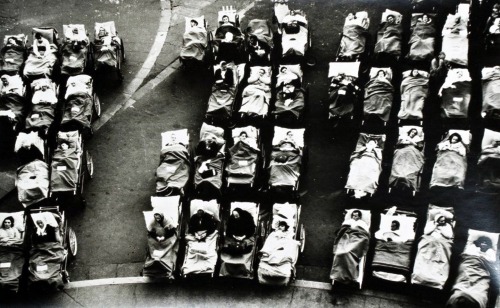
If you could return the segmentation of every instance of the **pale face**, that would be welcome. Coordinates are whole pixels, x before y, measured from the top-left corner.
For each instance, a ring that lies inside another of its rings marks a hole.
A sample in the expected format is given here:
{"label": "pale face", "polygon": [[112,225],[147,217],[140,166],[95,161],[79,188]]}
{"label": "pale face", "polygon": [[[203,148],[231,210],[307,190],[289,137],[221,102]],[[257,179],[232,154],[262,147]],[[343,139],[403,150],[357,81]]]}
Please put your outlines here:
{"label": "pale face", "polygon": [[279,225],[278,227],[278,231],[279,230],[284,232],[285,230],[285,226],[283,225]]}
{"label": "pale face", "polygon": [[7,42],[9,44],[15,44],[15,40],[13,38],[9,38]]}
{"label": "pale face", "polygon": [[360,217],[358,212],[353,212],[351,216],[352,219],[356,221],[357,221],[361,218]]}
{"label": "pale face", "polygon": [[247,138],[247,134],[245,133],[241,133],[239,137],[240,137],[240,140],[245,140]]}
{"label": "pale face", "polygon": [[482,252],[486,252],[489,248],[488,244],[484,241],[481,241],[480,244],[480,249]]}
{"label": "pale face", "polygon": [[427,15],[423,15],[422,17],[422,21],[425,23],[427,23],[429,21],[429,17]]}
{"label": "pale face", "polygon": [[229,23],[229,18],[226,16],[225,15],[222,19],[223,23]]}
{"label": "pale face", "polygon": [[233,211],[232,214],[232,215],[235,219],[239,219],[240,217],[239,213],[237,211]]}
{"label": "pale face", "polygon": [[444,217],[440,217],[437,222],[438,225],[440,226],[444,226],[446,223],[446,221]]}
{"label": "pale face", "polygon": [[395,21],[394,18],[395,17],[389,16],[387,18],[387,22],[391,24]]}
{"label": "pale face", "polygon": [[161,215],[159,214],[154,214],[154,219],[158,222],[160,222],[162,219]]}
{"label": "pale face", "polygon": [[7,229],[11,228],[12,224],[10,220],[11,219],[8,219],[4,220],[3,224],[3,228],[6,229]]}
{"label": "pale face", "polygon": [[70,146],[66,143],[63,143],[62,142],[61,147],[63,150],[67,150],[69,147]]}
{"label": "pale face", "polygon": [[1,81],[2,81],[2,85],[4,86],[8,86],[8,80],[6,78],[2,78]]}
{"label": "pale face", "polygon": [[458,142],[459,140],[460,139],[456,136],[454,136],[452,137],[450,142],[454,144]]}
{"label": "pale face", "polygon": [[413,131],[412,129],[409,133],[410,138],[412,138],[416,136],[417,135],[417,131],[413,129]]}

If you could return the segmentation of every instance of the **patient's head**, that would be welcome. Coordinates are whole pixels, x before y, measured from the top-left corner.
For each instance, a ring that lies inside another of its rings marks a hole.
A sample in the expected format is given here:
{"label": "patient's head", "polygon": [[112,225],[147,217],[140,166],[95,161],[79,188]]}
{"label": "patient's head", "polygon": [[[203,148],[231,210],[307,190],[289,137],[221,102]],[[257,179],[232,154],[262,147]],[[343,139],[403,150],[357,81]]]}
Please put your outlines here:
{"label": "patient's head", "polygon": [[163,220],[163,215],[160,213],[154,213],[154,217],[155,221],[160,222]]}
{"label": "patient's head", "polygon": [[385,70],[379,70],[377,73],[376,77],[379,78],[384,78],[386,77],[386,73]]}
{"label": "patient's head", "polygon": [[5,75],[0,78],[2,82],[3,87],[4,86],[8,86],[9,84],[7,77]]}
{"label": "patient's head", "polygon": [[42,33],[38,33],[38,31],[35,35],[35,40],[36,38],[37,42],[41,44],[43,42],[43,38],[41,34]]}
{"label": "patient's head", "polygon": [[190,22],[191,27],[195,27],[198,26],[198,21],[197,21],[194,19],[193,18]]}
{"label": "patient's head", "polygon": [[462,138],[461,138],[460,134],[456,133],[454,133],[450,135],[448,139],[451,144],[455,144],[461,142],[462,142]]}
{"label": "patient's head", "polygon": [[78,28],[74,27],[76,28],[73,28],[72,33],[74,34],[78,34],[79,33]]}
{"label": "patient's head", "polygon": [[291,139],[293,139],[293,132],[292,131],[288,131],[286,135],[286,138]]}
{"label": "patient's head", "polygon": [[105,27],[100,27],[98,33],[98,37],[101,38],[106,36],[107,34],[105,29],[103,28]]}
{"label": "patient's head", "polygon": [[224,24],[229,23],[229,17],[226,15],[225,14],[222,18],[222,21]]}
{"label": "patient's head", "polygon": [[257,36],[253,35],[252,34],[249,38],[249,40],[252,45],[256,45],[257,43]]}
{"label": "patient's head", "polygon": [[440,52],[438,56],[438,57],[440,60],[444,60],[446,58],[446,54],[444,52]]}
{"label": "patient's head", "polygon": [[259,71],[259,75],[262,76],[264,76],[266,72],[266,70],[264,69],[260,69]]}
{"label": "patient's head", "polygon": [[348,21],[349,20],[352,20],[356,18],[356,15],[354,13],[350,12],[347,16]]}
{"label": "patient's head", "polygon": [[446,224],[446,219],[444,215],[438,215],[435,220],[437,225],[440,226],[445,226]]}
{"label": "patient's head", "polygon": [[284,93],[293,93],[295,89],[295,86],[291,84],[286,84],[283,89]]}
{"label": "patient's head", "polygon": [[198,209],[195,215],[198,217],[202,217],[205,212],[203,209]]}
{"label": "patient's head", "polygon": [[222,71],[226,70],[227,68],[227,62],[225,61],[221,61],[220,63],[220,67]]}
{"label": "patient's head", "polygon": [[360,220],[362,218],[362,214],[361,211],[357,210],[354,210],[351,214],[351,218],[356,221]]}
{"label": "patient's head", "polygon": [[1,227],[4,229],[10,229],[13,225],[14,227],[14,218],[11,216],[9,216],[5,218],[3,222]]}
{"label": "patient's head", "polygon": [[417,129],[413,128],[408,131],[408,136],[411,138],[415,137],[415,135],[416,137],[418,133]]}
{"label": "patient's head", "polygon": [[235,219],[239,219],[241,217],[240,214],[241,209],[237,208],[235,208],[232,212],[231,216]]}
{"label": "patient's head", "polygon": [[493,247],[492,242],[490,238],[486,236],[480,236],[477,240],[473,242],[475,246],[479,247],[482,252],[486,252],[489,249]]}
{"label": "patient's head", "polygon": [[45,225],[45,224],[42,220],[38,220],[37,219],[36,224],[39,228],[43,228]]}
{"label": "patient's head", "polygon": [[400,225],[399,221],[395,220],[394,219],[391,223],[391,231],[395,231],[399,230],[400,226]]}
{"label": "patient's head", "polygon": [[242,131],[239,135],[240,140],[245,140],[248,136],[246,132],[244,131]]}
{"label": "patient's head", "polygon": [[378,145],[377,141],[374,139],[370,139],[366,144],[366,148],[369,152],[370,151],[376,148]]}
{"label": "patient's head", "polygon": [[277,229],[284,232],[288,231],[289,227],[287,223],[284,221],[279,221],[278,223],[278,227]]}
{"label": "patient's head", "polygon": [[424,23],[428,23],[430,20],[428,15],[427,14],[423,14],[422,17],[422,22]]}
{"label": "patient's head", "polygon": [[18,45],[18,44],[17,40],[13,37],[9,37],[7,41],[7,44],[12,45]]}
{"label": "patient's head", "polygon": [[388,15],[386,19],[387,23],[389,24],[393,24],[395,22],[395,18],[394,15]]}
{"label": "patient's head", "polygon": [[67,150],[69,148],[69,144],[66,142],[61,142],[60,144],[60,148],[64,150]]}

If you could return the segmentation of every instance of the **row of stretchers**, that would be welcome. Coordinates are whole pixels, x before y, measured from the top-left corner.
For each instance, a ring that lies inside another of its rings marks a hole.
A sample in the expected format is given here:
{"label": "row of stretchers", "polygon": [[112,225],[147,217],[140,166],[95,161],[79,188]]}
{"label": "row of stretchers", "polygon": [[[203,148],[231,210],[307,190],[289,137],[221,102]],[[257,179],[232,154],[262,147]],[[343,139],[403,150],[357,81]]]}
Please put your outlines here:
{"label": "row of stretchers", "polygon": [[[29,288],[62,288],[69,280],[67,262],[77,254],[76,232],[67,224],[66,207],[75,205],[75,196],[85,205],[83,194],[84,184],[93,175],[93,160],[84,143],[93,133],[92,122],[100,113],[100,103],[94,88],[94,78],[83,73],[88,72],[89,60],[99,68],[104,64],[117,68],[117,58],[123,50],[121,41],[116,35],[114,22],[96,23],[96,40],[90,44],[84,25],[63,25],[65,38],[62,45],[58,47],[57,32],[54,28],[33,28],[34,40],[42,40],[38,55],[30,49],[27,59],[26,39],[23,35],[7,36],[2,51],[2,83],[0,87],[0,116],[3,126],[3,135],[11,134],[15,139],[14,149],[20,163],[16,173],[15,183],[19,202],[25,207],[24,211],[12,213],[2,213],[2,231],[0,238],[0,285],[2,289],[18,293],[25,285]],[[59,60],[64,77],[60,83],[54,69]]]}
{"label": "row of stretchers", "polygon": [[[486,307],[489,295],[493,290],[498,278],[498,246],[499,234],[470,229],[455,277],[450,276],[452,265],[452,255],[454,243],[456,218],[452,207],[443,207],[430,204],[428,208],[424,229],[418,227],[419,219],[414,212],[401,210],[394,207],[386,210],[380,214],[379,227],[372,237],[371,222],[375,220],[369,210],[349,209],[345,211],[345,218],[340,229],[336,233],[333,252],[334,256],[330,277],[333,284],[357,284],[361,289],[371,241],[375,242],[373,253],[370,257],[372,276],[381,279],[401,283],[410,283],[440,290],[448,283],[452,282],[451,295],[447,305],[452,305],[461,300],[479,307]],[[423,232],[417,241],[417,232]]]}
{"label": "row of stretchers", "polygon": [[[34,40],[32,46],[28,46],[28,38],[25,34],[9,35],[4,37],[3,47],[0,51],[0,73],[12,75],[20,74],[23,78],[33,80],[43,76],[52,79],[56,79],[60,76],[73,76],[81,74],[91,74],[95,71],[106,69],[114,69],[121,81],[121,66],[125,58],[123,43],[122,39],[118,36],[115,24],[112,20],[108,22],[95,22],[94,41],[90,40],[84,24],[73,24],[63,25],[63,39],[59,41],[59,34],[55,28],[47,27],[33,28],[32,32]],[[41,42],[36,54],[33,50],[33,45],[37,44],[35,35],[41,35]]]}
{"label": "row of stretchers", "polygon": [[[148,249],[142,275],[148,277],[174,279],[178,277],[189,278],[202,276],[256,279],[262,284],[287,285],[294,279],[295,265],[299,253],[303,247],[305,232],[299,221],[301,206],[294,203],[275,203],[270,212],[263,211],[260,204],[252,202],[231,202],[226,209],[216,200],[204,201],[200,199],[189,200],[188,209],[178,196],[159,196],[151,197],[152,210],[143,212],[148,232]],[[238,218],[234,218],[237,212]],[[287,228],[282,227],[286,224]]]}
{"label": "row of stretchers", "polygon": [[[263,149],[258,129],[251,126],[234,128],[231,132],[233,146],[227,150],[224,138],[224,129],[204,123],[200,132],[200,140],[194,151],[196,155],[193,159],[187,130],[171,131],[162,134],[162,146],[160,162],[156,172],[156,196],[152,198],[153,211],[145,212],[146,225],[150,226],[151,218],[162,206],[156,204],[170,204],[162,215],[171,217],[169,225],[176,226],[176,232],[167,240],[158,241],[148,236],[148,253],[142,274],[146,276],[174,278],[176,274],[184,277],[202,274],[248,278],[255,278],[257,272],[260,283],[286,285],[294,276],[294,268],[300,248],[304,246],[305,234],[303,226],[299,225],[300,207],[296,202],[288,203],[275,203],[271,214],[266,212],[255,202],[231,202],[228,208],[218,202],[222,196],[225,182],[229,187],[246,187],[257,191],[255,185],[258,174],[266,167],[269,171],[267,186],[272,189],[285,188],[289,191],[297,191],[303,156],[303,129],[287,129],[276,126],[270,162],[264,166]],[[229,230],[233,211],[248,213],[253,223],[244,240],[235,241]],[[278,230],[278,217],[286,221],[289,231],[273,233]],[[178,238],[183,238],[185,243],[183,260],[177,258],[179,250]],[[260,249],[262,257],[257,258],[257,253]],[[199,233],[206,234],[201,241]],[[192,194],[194,199],[185,197]],[[190,194],[191,184],[194,191]],[[267,237],[273,238],[268,242]]]}
{"label": "row of stretchers", "polygon": [[278,32],[280,36],[280,46],[274,46],[277,40],[269,22],[263,19],[255,19],[250,21],[245,29],[240,29],[239,16],[237,12],[232,6],[224,7],[218,14],[217,28],[213,32],[208,30],[208,24],[203,16],[193,18],[185,17],[185,29],[180,56],[180,61],[184,64],[201,63],[209,66],[222,61],[231,62],[238,64],[247,62],[251,65],[268,66],[276,60],[289,64],[305,61],[309,56],[309,50],[311,46],[311,35],[306,14],[301,10],[290,10],[287,3],[275,3],[275,20],[278,24]]}
{"label": "row of stretchers", "polygon": [[[213,70],[215,80],[209,100],[205,120],[200,131],[198,145],[191,151],[187,129],[163,133],[160,163],[156,172],[156,196],[152,198],[153,211],[145,212],[146,225],[150,226],[152,216],[156,217],[155,223],[161,220],[156,204],[161,200],[172,205],[169,213],[163,212],[160,216],[172,218],[167,223],[176,234],[163,241],[163,235],[155,239],[156,233],[149,230],[147,258],[142,274],[148,276],[174,278],[176,274],[183,277],[203,275],[256,279],[262,284],[287,285],[295,276],[295,265],[305,240],[305,230],[299,222],[301,208],[295,199],[282,203],[275,202],[270,210],[255,202],[237,201],[222,204],[218,201],[226,193],[225,186],[237,190],[244,186],[255,193],[262,187],[289,197],[290,193],[297,192],[304,159],[304,129],[275,126],[270,155],[266,153],[261,134],[260,122],[268,117],[271,110],[276,121],[284,114],[295,123],[302,119],[305,100],[304,90],[300,89],[302,72],[297,62],[280,66],[280,71],[291,71],[295,85],[286,87],[292,80],[281,80],[281,87],[272,85],[270,80],[275,79],[271,61],[271,50],[275,48],[272,31],[267,20],[252,20],[245,31],[238,30],[239,18],[234,9],[224,8],[219,13],[219,26],[214,35],[208,34],[204,18],[187,18],[181,60],[185,64],[194,59],[200,61],[211,51],[217,60]],[[284,46],[293,45],[292,41],[303,41],[305,23],[297,24],[295,14],[288,10],[289,20],[282,29]],[[288,47],[282,50],[287,58],[303,56],[305,46],[299,47],[297,54]],[[242,92],[240,108],[236,108],[235,102],[238,92]],[[273,97],[277,97],[274,106],[270,108]],[[180,245],[174,243],[180,238]],[[202,39],[197,44],[195,38]]]}
{"label": "row of stretchers", "polygon": [[69,260],[76,256],[78,247],[75,230],[68,226],[68,222],[65,212],[58,206],[44,206],[28,208],[24,211],[9,213],[4,212],[0,213],[0,221],[2,221],[0,236],[0,290],[5,294],[11,292],[17,293],[26,287],[30,290],[49,290],[63,288],[64,284],[69,281],[69,275],[66,269]]}

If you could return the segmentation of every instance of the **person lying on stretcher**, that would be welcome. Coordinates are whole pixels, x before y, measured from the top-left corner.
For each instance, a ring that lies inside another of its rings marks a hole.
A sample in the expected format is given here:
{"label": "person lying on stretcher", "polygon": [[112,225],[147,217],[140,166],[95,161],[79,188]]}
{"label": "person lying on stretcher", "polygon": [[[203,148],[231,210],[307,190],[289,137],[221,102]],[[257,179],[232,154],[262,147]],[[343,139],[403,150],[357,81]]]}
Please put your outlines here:
{"label": "person lying on stretcher", "polygon": [[390,230],[380,230],[375,233],[375,237],[378,239],[383,240],[387,242],[391,242],[402,243],[406,242],[409,239],[405,237],[401,234],[400,227],[400,222],[394,219],[391,223]]}

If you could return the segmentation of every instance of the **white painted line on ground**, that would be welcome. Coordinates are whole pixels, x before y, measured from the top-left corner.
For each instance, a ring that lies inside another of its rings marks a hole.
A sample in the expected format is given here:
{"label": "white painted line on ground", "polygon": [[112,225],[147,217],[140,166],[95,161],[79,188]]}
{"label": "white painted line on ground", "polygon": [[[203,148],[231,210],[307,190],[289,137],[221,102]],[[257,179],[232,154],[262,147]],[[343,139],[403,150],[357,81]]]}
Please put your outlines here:
{"label": "white painted line on ground", "polygon": [[[108,278],[70,282],[66,284],[65,289],[73,289],[91,287],[95,287],[113,285],[142,284],[159,283],[166,283],[171,281],[167,279],[154,279],[146,277],[120,277],[118,278]],[[291,286],[302,288],[318,289],[323,290],[331,290],[331,284],[327,283],[303,280],[296,280]]]}

